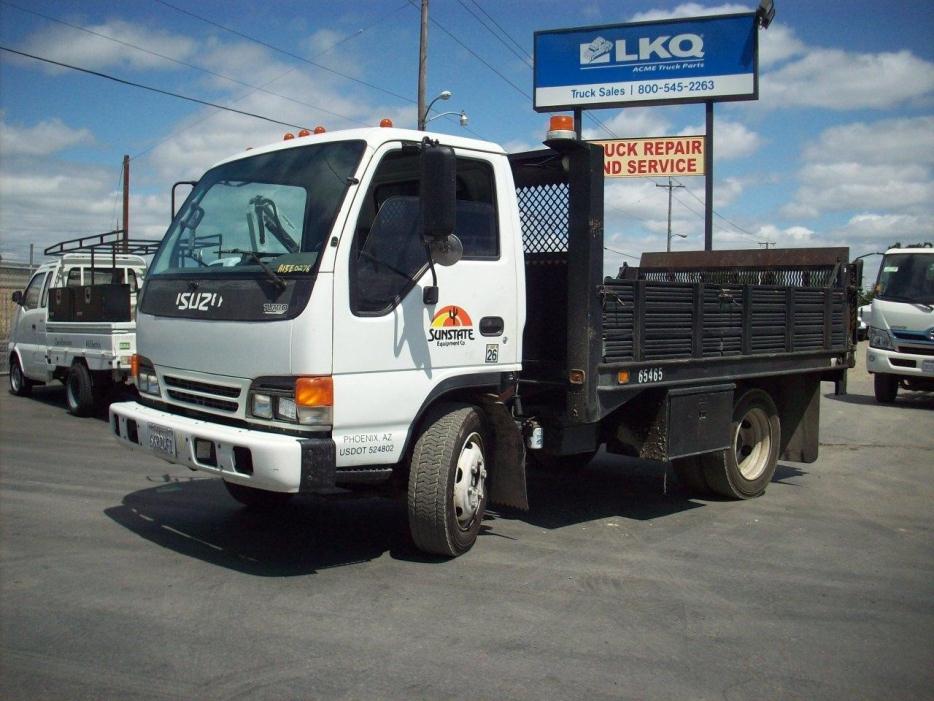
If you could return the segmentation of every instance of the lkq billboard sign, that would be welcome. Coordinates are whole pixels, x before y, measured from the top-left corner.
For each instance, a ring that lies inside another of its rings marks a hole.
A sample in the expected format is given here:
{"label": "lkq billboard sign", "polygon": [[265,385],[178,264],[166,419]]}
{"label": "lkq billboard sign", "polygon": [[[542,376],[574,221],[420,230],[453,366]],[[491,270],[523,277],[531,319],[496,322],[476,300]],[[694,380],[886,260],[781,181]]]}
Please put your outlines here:
{"label": "lkq billboard sign", "polygon": [[562,110],[637,105],[758,99],[758,50],[757,17],[755,12],[729,15],[542,31],[534,34],[534,109],[539,112]]}

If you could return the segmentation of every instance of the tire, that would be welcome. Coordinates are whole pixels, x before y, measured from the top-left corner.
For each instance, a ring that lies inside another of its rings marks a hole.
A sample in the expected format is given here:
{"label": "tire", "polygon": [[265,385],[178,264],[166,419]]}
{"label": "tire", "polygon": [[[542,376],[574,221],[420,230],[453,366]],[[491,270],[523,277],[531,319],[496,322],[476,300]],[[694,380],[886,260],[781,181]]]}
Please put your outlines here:
{"label": "tire", "polygon": [[66,394],[66,404],[70,413],[79,417],[90,416],[95,410],[95,393],[91,375],[87,367],[80,362],[76,362],[71,367],[65,382]]}
{"label": "tire", "polygon": [[475,406],[459,404],[445,404],[431,411],[424,421],[411,457],[408,493],[408,511],[410,531],[415,545],[424,552],[449,557],[456,557],[468,551],[476,541],[487,504],[486,479],[487,432],[483,416]]}
{"label": "tire", "polygon": [[31,393],[33,382],[27,378],[25,376],[17,356],[13,355],[10,362],[9,382],[10,386],[10,392],[17,396],[29,396]]}
{"label": "tire", "polygon": [[876,373],[873,375],[874,383],[874,391],[875,399],[880,403],[891,403],[895,401],[899,386],[899,381],[898,376],[889,374]]}
{"label": "tire", "polygon": [[698,496],[704,496],[708,495],[712,492],[706,481],[703,469],[700,462],[699,456],[689,456],[691,457],[679,458],[672,460],[672,466],[679,482],[683,485],[688,492]]}
{"label": "tire", "polygon": [[236,484],[224,481],[224,485],[231,497],[245,506],[257,510],[271,510],[285,505],[292,497],[292,493],[274,492]]}
{"label": "tire", "polygon": [[731,447],[724,450],[699,456],[705,482],[714,493],[733,499],[745,499],[760,496],[765,490],[772,478],[776,469],[781,440],[780,420],[774,402],[767,393],[759,389],[752,389],[743,394],[734,405],[733,418],[730,429]]}

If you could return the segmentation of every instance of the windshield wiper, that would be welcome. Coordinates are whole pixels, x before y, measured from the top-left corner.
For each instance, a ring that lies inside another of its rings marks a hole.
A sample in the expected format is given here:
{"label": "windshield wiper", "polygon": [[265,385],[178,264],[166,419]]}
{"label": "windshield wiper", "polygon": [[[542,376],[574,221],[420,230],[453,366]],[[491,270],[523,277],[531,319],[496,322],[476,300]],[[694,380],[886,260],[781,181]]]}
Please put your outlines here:
{"label": "windshield wiper", "polygon": [[247,257],[259,265],[268,278],[272,281],[280,292],[286,288],[286,282],[269,267],[261,258],[265,256],[278,256],[283,254],[234,248],[225,250],[218,250],[217,254],[238,254]]}

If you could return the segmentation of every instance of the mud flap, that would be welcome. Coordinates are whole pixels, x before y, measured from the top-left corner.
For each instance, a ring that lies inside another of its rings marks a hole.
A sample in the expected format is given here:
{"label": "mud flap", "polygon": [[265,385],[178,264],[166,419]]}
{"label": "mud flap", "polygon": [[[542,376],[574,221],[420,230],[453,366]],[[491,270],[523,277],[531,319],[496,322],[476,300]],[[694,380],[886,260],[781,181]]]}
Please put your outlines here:
{"label": "mud flap", "polygon": [[526,484],[525,467],[525,447],[521,433],[509,411],[504,404],[493,399],[483,402],[483,407],[493,432],[494,451],[490,475],[489,500],[493,503],[527,511],[529,507]]}

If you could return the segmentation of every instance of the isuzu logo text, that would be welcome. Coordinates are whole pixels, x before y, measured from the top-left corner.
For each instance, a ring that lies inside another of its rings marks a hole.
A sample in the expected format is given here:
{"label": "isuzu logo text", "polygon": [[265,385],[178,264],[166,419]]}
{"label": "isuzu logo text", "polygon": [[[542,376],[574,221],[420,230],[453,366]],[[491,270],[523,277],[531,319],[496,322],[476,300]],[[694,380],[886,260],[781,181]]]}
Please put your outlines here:
{"label": "isuzu logo text", "polygon": [[591,42],[580,45],[580,64],[585,65],[610,63],[615,47],[615,56],[612,60],[617,63],[624,63],[692,59],[702,59],[704,55],[704,42],[700,34],[684,33],[677,35],[662,35],[654,38],[644,37],[629,43],[624,39],[615,41],[615,46],[602,37],[598,37]]}
{"label": "isuzu logo text", "polygon": [[211,308],[217,308],[221,307],[223,301],[223,297],[217,293],[201,292],[184,292],[178,294],[176,298],[176,307],[180,310],[188,310],[207,311]]}

